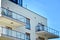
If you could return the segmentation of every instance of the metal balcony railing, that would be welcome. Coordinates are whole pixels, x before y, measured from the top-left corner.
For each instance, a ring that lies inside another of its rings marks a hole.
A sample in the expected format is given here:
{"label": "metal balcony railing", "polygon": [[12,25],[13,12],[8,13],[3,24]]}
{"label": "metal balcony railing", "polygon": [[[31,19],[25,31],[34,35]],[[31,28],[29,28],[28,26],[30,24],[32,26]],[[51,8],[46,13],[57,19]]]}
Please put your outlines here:
{"label": "metal balcony railing", "polygon": [[59,31],[56,30],[49,27],[39,27],[37,25],[36,29],[36,32],[43,31],[45,31],[53,34],[59,36]]}
{"label": "metal balcony railing", "polygon": [[17,31],[8,29],[3,27],[0,27],[0,33],[7,36],[16,38],[20,39],[25,40],[25,34]]}
{"label": "metal balcony railing", "polygon": [[26,23],[24,22],[26,22],[26,18],[23,16],[10,10],[3,8],[1,8],[2,12],[1,14],[5,16],[9,17],[18,21]]}

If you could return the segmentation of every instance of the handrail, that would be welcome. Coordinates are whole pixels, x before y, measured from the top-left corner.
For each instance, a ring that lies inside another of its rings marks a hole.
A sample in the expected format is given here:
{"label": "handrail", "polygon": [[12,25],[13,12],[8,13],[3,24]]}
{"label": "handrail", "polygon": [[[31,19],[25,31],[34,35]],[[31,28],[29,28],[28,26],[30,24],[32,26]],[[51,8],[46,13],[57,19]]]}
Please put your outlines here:
{"label": "handrail", "polygon": [[15,37],[16,38],[25,40],[25,36],[27,36],[25,34],[17,31],[8,29],[4,27],[0,27],[0,33],[8,36]]}
{"label": "handrail", "polygon": [[26,23],[26,18],[23,16],[19,14],[8,9],[2,7],[2,9],[1,7],[2,13],[1,14],[5,16],[7,16],[13,19],[17,20],[21,22],[21,21],[25,23]]}
{"label": "handrail", "polygon": [[54,29],[49,27],[45,27],[39,26],[40,27],[36,27],[36,32],[41,31],[47,31],[48,32],[59,36],[59,31],[58,31]]}

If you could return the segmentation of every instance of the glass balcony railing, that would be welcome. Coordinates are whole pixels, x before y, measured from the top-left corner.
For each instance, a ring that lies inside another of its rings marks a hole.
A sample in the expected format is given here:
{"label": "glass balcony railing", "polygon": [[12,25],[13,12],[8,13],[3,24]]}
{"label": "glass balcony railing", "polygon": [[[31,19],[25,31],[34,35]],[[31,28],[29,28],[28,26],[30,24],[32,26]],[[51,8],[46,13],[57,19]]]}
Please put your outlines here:
{"label": "glass balcony railing", "polygon": [[14,31],[16,30],[12,30],[2,27],[0,27],[0,33],[4,35],[12,37],[17,38],[24,40],[25,40],[25,34],[20,32]]}
{"label": "glass balcony railing", "polygon": [[59,31],[56,30],[49,27],[39,27],[37,25],[36,29],[36,32],[43,31],[45,31],[53,34],[59,36]]}
{"label": "glass balcony railing", "polygon": [[1,8],[2,12],[1,14],[3,15],[11,18],[21,22],[21,21],[25,23],[26,22],[26,18],[23,16],[19,14],[9,10],[4,8]]}

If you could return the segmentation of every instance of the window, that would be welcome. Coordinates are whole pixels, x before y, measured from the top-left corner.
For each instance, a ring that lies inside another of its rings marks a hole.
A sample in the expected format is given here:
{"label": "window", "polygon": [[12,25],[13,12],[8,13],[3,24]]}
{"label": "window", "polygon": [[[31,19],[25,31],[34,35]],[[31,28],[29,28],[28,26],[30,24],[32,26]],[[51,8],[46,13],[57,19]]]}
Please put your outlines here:
{"label": "window", "polygon": [[18,4],[18,0],[9,0],[11,1],[17,4]]}
{"label": "window", "polygon": [[18,3],[21,7],[22,5],[22,0],[18,0]]}
{"label": "window", "polygon": [[36,31],[39,31],[44,30],[44,25],[40,23],[39,22],[36,28]]}
{"label": "window", "polygon": [[14,3],[19,5],[22,6],[22,0],[9,0],[13,2],[14,2]]}
{"label": "window", "polygon": [[26,29],[30,29],[30,19],[26,18]]}
{"label": "window", "polygon": [[26,40],[30,40],[30,34],[28,33],[26,33]]}

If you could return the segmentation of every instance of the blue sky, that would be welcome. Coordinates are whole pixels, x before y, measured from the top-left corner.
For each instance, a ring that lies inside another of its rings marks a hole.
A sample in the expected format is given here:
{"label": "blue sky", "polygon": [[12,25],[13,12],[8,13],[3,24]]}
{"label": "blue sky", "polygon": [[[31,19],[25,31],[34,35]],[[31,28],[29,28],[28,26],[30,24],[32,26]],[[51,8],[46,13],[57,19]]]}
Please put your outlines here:
{"label": "blue sky", "polygon": [[[24,0],[24,7],[25,7],[37,13],[38,14],[43,16],[47,18],[48,20],[48,26],[57,30],[60,31],[60,0]],[[56,39],[50,39],[53,40],[60,40],[60,38]]]}

